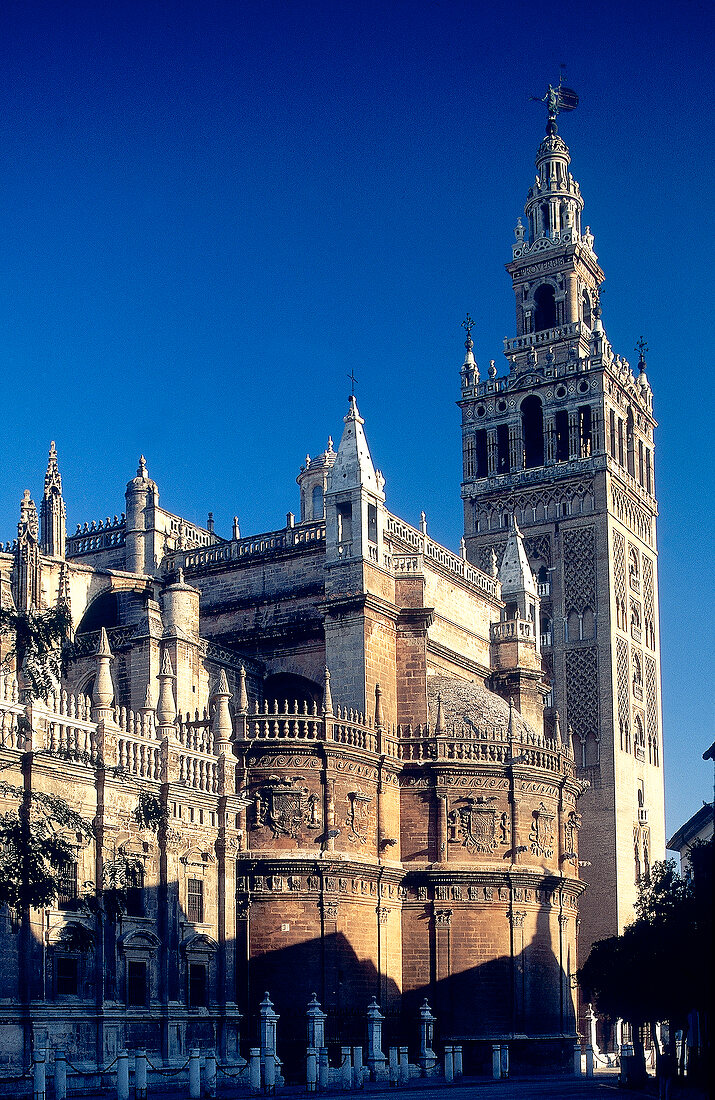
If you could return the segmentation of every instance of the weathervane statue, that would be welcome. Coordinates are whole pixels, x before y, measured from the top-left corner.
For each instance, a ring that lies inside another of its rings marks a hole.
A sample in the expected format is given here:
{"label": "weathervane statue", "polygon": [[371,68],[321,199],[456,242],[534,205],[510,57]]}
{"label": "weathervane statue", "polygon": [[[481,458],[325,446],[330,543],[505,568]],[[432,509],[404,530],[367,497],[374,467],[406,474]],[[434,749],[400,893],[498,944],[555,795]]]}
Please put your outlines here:
{"label": "weathervane statue", "polygon": [[554,135],[557,131],[556,117],[560,112],[573,110],[578,106],[579,98],[576,92],[563,84],[563,65],[559,83],[556,89],[549,83],[546,93],[543,97],[530,97],[532,101],[546,103],[548,112],[547,133]]}

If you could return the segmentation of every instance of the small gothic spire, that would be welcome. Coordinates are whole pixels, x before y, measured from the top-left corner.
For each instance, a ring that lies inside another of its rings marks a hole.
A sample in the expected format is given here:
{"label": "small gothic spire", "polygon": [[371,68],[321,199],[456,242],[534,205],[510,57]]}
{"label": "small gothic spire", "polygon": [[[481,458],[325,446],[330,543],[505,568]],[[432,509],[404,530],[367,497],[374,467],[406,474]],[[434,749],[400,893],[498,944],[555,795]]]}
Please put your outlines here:
{"label": "small gothic spire", "polygon": [[107,710],[112,704],[114,697],[114,689],[111,676],[110,665],[112,655],[109,645],[106,628],[101,628],[96,658],[97,664],[94,684],[92,692],[92,703],[95,710]]}
{"label": "small gothic spire", "polygon": [[330,673],[326,664],[324,675],[324,686],[323,709],[324,716],[333,716],[333,704],[330,686]]}
{"label": "small gothic spire", "polygon": [[382,729],[384,723],[382,705],[382,692],[379,683],[376,683],[375,690],[375,705],[374,724],[376,729]]}
{"label": "small gothic spire", "polygon": [[159,696],[157,704],[157,725],[162,726],[173,726],[176,719],[176,705],[173,686],[174,673],[168,649],[164,649],[161,670],[158,677],[160,681]]}
{"label": "small gothic spire", "polygon": [[239,714],[247,714],[248,710],[248,700],[246,682],[246,674],[244,666],[241,664],[239,672],[239,687],[237,708]]}
{"label": "small gothic spire", "polygon": [[213,693],[216,703],[212,726],[212,731],[215,743],[218,748],[225,750],[232,738],[233,730],[233,725],[228,702],[231,697],[225,670],[221,668],[216,686]]}
{"label": "small gothic spire", "polygon": [[437,698],[437,710],[435,724],[435,732],[438,736],[444,734],[445,730],[445,723],[443,710],[441,693],[438,693]]}
{"label": "small gothic spire", "polygon": [[58,464],[56,446],[54,441],[51,441],[50,445],[47,469],[45,474],[44,487],[44,494],[46,498],[53,488],[60,494],[62,493],[62,484]]}

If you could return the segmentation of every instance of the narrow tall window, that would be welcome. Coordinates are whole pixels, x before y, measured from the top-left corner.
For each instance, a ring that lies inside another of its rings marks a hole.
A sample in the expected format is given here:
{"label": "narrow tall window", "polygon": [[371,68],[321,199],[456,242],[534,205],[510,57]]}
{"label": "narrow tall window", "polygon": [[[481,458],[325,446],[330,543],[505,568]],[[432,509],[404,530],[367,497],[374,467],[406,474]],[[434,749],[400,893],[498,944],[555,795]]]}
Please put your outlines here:
{"label": "narrow tall window", "polygon": [[534,295],[535,309],[535,330],[540,332],[556,326],[556,307],[554,287],[547,283],[545,283],[538,287]]}
{"label": "narrow tall window", "polygon": [[555,442],[555,459],[557,462],[562,461],[568,461],[569,453],[569,436],[568,415],[567,411],[562,409],[557,411],[554,418]]}
{"label": "narrow tall window", "polygon": [[541,401],[536,395],[530,395],[521,403],[522,428],[524,452],[524,465],[527,469],[543,465],[544,461],[543,410]]}
{"label": "narrow tall window", "polygon": [[58,995],[77,995],[79,986],[79,974],[78,959],[73,957],[59,956],[56,960],[56,990]]}
{"label": "narrow tall window", "polygon": [[128,916],[144,916],[144,911],[143,902],[144,868],[140,864],[135,862],[128,866],[126,876],[126,911]]}
{"label": "narrow tall window", "polygon": [[498,425],[497,430],[497,473],[504,473],[509,472],[510,468],[509,451],[509,432],[508,425],[503,423]]}
{"label": "narrow tall window", "polygon": [[652,475],[651,450],[647,447],[645,452],[646,458],[646,488],[649,494],[653,492],[652,481]]}
{"label": "narrow tall window", "polygon": [[368,504],[367,511],[367,531],[368,539],[371,543],[376,544],[378,540],[377,523],[377,509],[376,505]]}
{"label": "narrow tall window", "polygon": [[467,436],[464,442],[463,456],[464,476],[465,480],[475,477],[475,442],[473,436]]}
{"label": "narrow tall window", "polygon": [[619,417],[618,420],[618,462],[623,468],[625,464],[624,457],[624,423],[623,419]]}
{"label": "narrow tall window", "polygon": [[578,413],[580,452],[580,457],[585,458],[590,457],[592,450],[592,413],[591,406],[579,406]]}
{"label": "narrow tall window", "polygon": [[610,453],[615,460],[617,456],[616,445],[616,419],[614,410],[610,410],[609,418],[610,434]]}
{"label": "narrow tall window", "polygon": [[71,908],[72,902],[78,897],[78,884],[77,865],[75,861],[68,860],[59,865],[57,872],[57,905],[59,909]]}
{"label": "narrow tall window", "polygon": [[204,897],[203,888],[204,884],[202,879],[189,878],[187,892],[187,916],[189,921],[193,923],[203,923],[204,917]]}
{"label": "narrow tall window", "polygon": [[487,477],[488,469],[487,436],[486,430],[483,429],[476,432],[475,437],[475,464],[476,468],[475,472],[477,478]]}
{"label": "narrow tall window", "polygon": [[324,508],[323,489],[321,485],[315,485],[312,491],[312,519],[314,520],[322,518],[324,514]]}
{"label": "narrow tall window", "polygon": [[145,1006],[147,1003],[147,965],[145,961],[129,960],[127,964],[127,1004],[131,1006]]}
{"label": "narrow tall window", "polygon": [[207,967],[203,964],[189,963],[188,986],[188,995],[189,1007],[194,1008],[203,1007],[207,1007]]}
{"label": "narrow tall window", "polygon": [[350,503],[345,503],[337,505],[338,532],[338,539],[339,543],[346,543],[352,541],[352,507]]}
{"label": "narrow tall window", "polygon": [[640,485],[644,486],[644,459],[643,444],[642,440],[638,440],[638,464],[639,472],[638,476]]}

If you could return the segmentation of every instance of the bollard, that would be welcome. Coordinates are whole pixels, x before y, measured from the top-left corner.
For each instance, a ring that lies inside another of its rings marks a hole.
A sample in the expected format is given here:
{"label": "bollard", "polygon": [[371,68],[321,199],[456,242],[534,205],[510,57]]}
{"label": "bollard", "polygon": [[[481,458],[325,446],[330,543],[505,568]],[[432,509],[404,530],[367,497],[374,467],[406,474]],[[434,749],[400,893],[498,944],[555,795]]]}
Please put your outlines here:
{"label": "bollard", "polygon": [[454,1076],[454,1068],[453,1045],[445,1045],[444,1050],[444,1073],[445,1083],[450,1084],[453,1082]]}
{"label": "bollard", "polygon": [[352,1051],[350,1046],[341,1046],[341,1088],[345,1091],[349,1091],[352,1087],[352,1066],[351,1057]]}
{"label": "bollard", "polygon": [[329,1066],[328,1051],[327,1047],[321,1047],[319,1051],[318,1072],[319,1089],[322,1093],[328,1089],[329,1081]]}
{"label": "bollard", "polygon": [[363,1050],[361,1046],[354,1046],[352,1049],[353,1071],[353,1087],[361,1090],[364,1086],[363,1061]]}
{"label": "bollard", "polygon": [[509,1076],[509,1051],[508,1044],[504,1043],[501,1047],[501,1077],[506,1080]]}
{"label": "bollard", "polygon": [[39,1049],[34,1052],[33,1071],[33,1090],[34,1100],[45,1100],[46,1088],[46,1050]]}
{"label": "bollard", "polygon": [[389,1085],[393,1087],[397,1085],[399,1080],[398,1061],[398,1047],[388,1047],[388,1077]]}
{"label": "bollard", "polygon": [[147,1096],[147,1062],[145,1050],[138,1049],[135,1054],[135,1096],[136,1100],[146,1100]]}
{"label": "bollard", "polygon": [[129,1069],[128,1052],[124,1050],[119,1053],[117,1060],[117,1100],[129,1100]]}
{"label": "bollard", "polygon": [[495,1080],[501,1078],[501,1048],[499,1044],[492,1044],[492,1075]]}
{"label": "bollard", "polygon": [[434,1028],[435,1018],[431,1011],[428,1000],[425,999],[420,1009],[420,1043],[419,1062],[423,1076],[432,1075],[436,1070],[438,1060],[432,1048],[434,1037]]}
{"label": "bollard", "polygon": [[461,1044],[459,1044],[454,1046],[454,1078],[463,1076],[463,1049]]}
{"label": "bollard", "polygon": [[409,1084],[409,1071],[408,1046],[401,1046],[399,1049],[399,1079],[400,1085],[405,1085]]}
{"label": "bollard", "polygon": [[579,1042],[575,1042],[573,1050],[573,1068],[574,1076],[580,1077],[582,1072],[581,1055],[581,1046]]}
{"label": "bollard", "polygon": [[200,1050],[197,1048],[192,1048],[190,1052],[189,1065],[189,1096],[190,1100],[200,1100],[201,1093],[200,1072]]}
{"label": "bollard", "polygon": [[67,1069],[66,1056],[64,1051],[56,1051],[55,1055],[54,1070],[54,1082],[55,1100],[66,1100],[67,1092]]}
{"label": "bollard", "polygon": [[251,1047],[249,1053],[249,1086],[252,1093],[256,1093],[260,1092],[261,1084],[261,1052],[259,1047]]}
{"label": "bollard", "polygon": [[271,1050],[265,1053],[264,1062],[265,1093],[272,1096],[275,1092],[276,1062],[275,1055]]}
{"label": "bollard", "polygon": [[589,1041],[586,1046],[586,1077],[594,1077],[594,1052],[593,1047]]}
{"label": "bollard", "polygon": [[318,1059],[316,1048],[308,1047],[306,1061],[306,1088],[308,1093],[314,1093],[317,1089],[318,1067],[317,1063]]}
{"label": "bollard", "polygon": [[205,1072],[204,1095],[208,1100],[212,1100],[216,1097],[217,1081],[217,1060],[215,1052],[212,1050],[207,1053],[205,1060]]}

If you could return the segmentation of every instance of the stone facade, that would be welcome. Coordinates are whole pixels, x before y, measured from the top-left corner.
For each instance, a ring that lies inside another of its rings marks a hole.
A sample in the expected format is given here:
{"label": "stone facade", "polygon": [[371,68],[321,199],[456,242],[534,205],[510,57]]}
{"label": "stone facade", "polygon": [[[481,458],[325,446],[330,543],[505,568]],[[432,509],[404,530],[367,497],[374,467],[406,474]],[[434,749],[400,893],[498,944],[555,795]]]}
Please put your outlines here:
{"label": "stone facade", "polygon": [[469,336],[462,374],[463,495],[466,557],[478,567],[488,569],[494,554],[501,559],[511,516],[517,517],[541,599],[541,649],[551,688],[545,718],[547,730],[553,730],[558,715],[573,744],[578,776],[591,784],[580,804],[584,822],[580,843],[590,887],[581,906],[580,957],[585,958],[593,941],[618,933],[632,917],[638,879],[665,852],[658,610],[653,400],[642,345],[637,378],[608,342],[600,315],[599,290],[604,277],[593,249],[594,239],[589,227],[582,228],[583,199],[569,168],[571,158],[552,117],[536,158],[537,174],[525,207],[525,224],[518,220],[509,271],[515,295],[517,335],[504,341],[509,374],[499,378],[493,362],[484,381],[480,377]]}
{"label": "stone facade", "polygon": [[[223,1059],[239,1059],[239,1041],[254,1041],[256,1007],[268,988],[281,1018],[278,1049],[289,1064],[304,1038],[304,1009],[315,991],[326,1013],[330,1041],[361,1042],[366,1005],[374,995],[386,1016],[386,1041],[415,1040],[420,1005],[426,995],[437,1015],[439,1036],[489,1051],[492,1038],[517,1037],[547,1060],[569,1054],[575,1031],[573,1000],[578,898],[579,780],[570,741],[544,725],[539,598],[516,521],[504,533],[503,574],[477,568],[394,516],[386,506],[383,477],[372,463],[362,419],[352,398],[340,445],[309,461],[299,475],[301,519],[276,532],[224,539],[164,511],[143,459],[127,487],[125,513],[66,536],[59,466],[52,448],[40,522],[29,492],[23,500],[17,540],[0,552],[0,593],[20,611],[70,604],[77,655],[68,678],[48,700],[27,700],[21,673],[9,669],[0,694],[3,776],[29,789],[59,792],[96,825],[93,843],[77,842],[60,903],[41,912],[5,914],[1,925],[0,1048],[17,1064],[39,1045],[64,1046],[72,1059],[107,1064],[122,1045],[143,1046],[171,1063],[194,1045],[217,1047]],[[100,917],[75,903],[83,883],[106,882],[118,858],[132,863],[127,913]],[[158,833],[138,827],[134,812],[140,792],[153,793],[167,815]]]}

